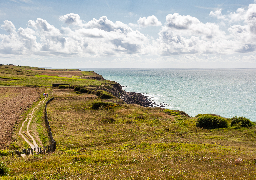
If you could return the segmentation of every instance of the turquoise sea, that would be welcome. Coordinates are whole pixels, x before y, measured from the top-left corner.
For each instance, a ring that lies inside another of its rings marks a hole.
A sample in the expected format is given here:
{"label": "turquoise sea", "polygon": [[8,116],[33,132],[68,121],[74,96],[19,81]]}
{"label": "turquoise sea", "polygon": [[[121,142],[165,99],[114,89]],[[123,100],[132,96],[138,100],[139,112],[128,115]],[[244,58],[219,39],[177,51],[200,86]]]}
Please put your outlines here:
{"label": "turquoise sea", "polygon": [[158,104],[162,103],[167,104],[165,108],[184,111],[191,116],[194,116],[198,114],[207,114],[205,113],[217,114],[227,118],[235,116],[243,116],[248,118],[253,121],[256,121],[256,69],[101,69],[80,69],[83,70],[92,70],[100,74],[106,79],[118,82],[122,85],[124,90],[132,92],[140,92],[150,97]]}

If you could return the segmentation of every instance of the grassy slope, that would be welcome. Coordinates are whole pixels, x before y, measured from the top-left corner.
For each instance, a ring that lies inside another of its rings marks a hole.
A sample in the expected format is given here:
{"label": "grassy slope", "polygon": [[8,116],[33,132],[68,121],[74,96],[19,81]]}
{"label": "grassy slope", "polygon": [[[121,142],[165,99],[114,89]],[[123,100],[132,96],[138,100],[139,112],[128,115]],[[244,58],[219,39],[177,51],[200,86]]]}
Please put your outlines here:
{"label": "grassy slope", "polygon": [[[10,176],[5,176],[5,179],[16,178],[57,179],[63,179],[67,178],[76,179],[80,178],[85,179],[154,179],[255,179],[256,175],[255,155],[254,151],[256,127],[236,129],[232,128],[207,130],[195,127],[196,119],[183,116],[178,113],[166,113],[164,109],[156,108],[146,108],[135,105],[131,105],[123,104],[119,99],[104,100],[98,99],[97,95],[87,94],[77,94],[70,90],[58,90],[54,89],[51,94],[57,98],[48,105],[49,116],[54,138],[57,142],[57,148],[56,152],[48,155],[37,155],[24,159],[10,156],[4,156],[0,159],[11,169]],[[94,103],[100,101],[111,103],[105,108],[101,108],[95,111],[91,108]]]}
{"label": "grassy slope", "polygon": [[91,79],[83,79],[83,77],[92,76],[97,76],[95,73],[91,72],[84,73],[80,71],[71,70],[71,71],[67,70],[63,70],[59,71],[55,70],[46,70],[38,68],[27,67],[9,66],[5,66],[7,65],[3,66],[0,66],[0,86],[39,86],[37,87],[46,86],[50,86],[54,83],[62,83],[76,85],[82,85],[91,86],[93,85],[98,86],[104,83],[106,83],[106,81],[100,80],[102,81]]}

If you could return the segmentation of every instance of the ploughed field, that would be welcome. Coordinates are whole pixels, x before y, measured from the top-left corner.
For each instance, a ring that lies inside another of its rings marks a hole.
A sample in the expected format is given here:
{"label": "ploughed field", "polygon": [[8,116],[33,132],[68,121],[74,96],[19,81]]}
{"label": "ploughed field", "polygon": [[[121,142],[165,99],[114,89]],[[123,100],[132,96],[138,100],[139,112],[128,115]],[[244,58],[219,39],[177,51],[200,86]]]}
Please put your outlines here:
{"label": "ploughed field", "polygon": [[13,127],[17,124],[22,120],[22,116],[21,115],[35,102],[40,98],[40,94],[42,90],[38,88],[22,87],[0,87],[0,141],[0,149],[4,148],[9,146],[10,142],[12,141]]}

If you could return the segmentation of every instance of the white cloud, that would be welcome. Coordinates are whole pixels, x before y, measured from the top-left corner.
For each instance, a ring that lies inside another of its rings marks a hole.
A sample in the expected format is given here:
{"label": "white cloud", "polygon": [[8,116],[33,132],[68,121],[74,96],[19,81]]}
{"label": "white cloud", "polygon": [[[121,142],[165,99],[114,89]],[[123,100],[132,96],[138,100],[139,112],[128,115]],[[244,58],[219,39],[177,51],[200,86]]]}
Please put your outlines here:
{"label": "white cloud", "polygon": [[251,33],[256,34],[256,4],[250,4],[248,10],[245,15],[246,21],[248,23]]}
{"label": "white cloud", "polygon": [[48,23],[46,20],[39,18],[35,21],[31,20],[28,23],[28,28],[19,28],[17,32],[15,27],[11,21],[5,21],[1,28],[7,31],[10,35],[0,35],[0,40],[3,39],[0,43],[0,53],[26,54],[49,55],[53,54],[60,56],[75,56],[85,57],[90,56],[97,57],[113,55],[117,56],[121,56],[124,54],[140,54],[148,40],[147,37],[138,31],[134,31],[127,25],[119,21],[115,22],[110,21],[104,16],[99,19],[93,19],[93,20],[83,24],[78,15],[72,14],[68,14],[60,17],[60,20],[67,24],[79,24],[74,28],[66,26],[59,29]]}
{"label": "white cloud", "polygon": [[41,47],[41,46],[37,41],[36,42],[37,38],[35,34],[35,31],[29,28],[23,29],[24,28],[19,28],[17,33],[19,37],[19,39],[22,43],[23,41],[24,46],[27,50],[31,50],[33,52],[38,51]]}
{"label": "white cloud", "polygon": [[24,48],[23,44],[20,41],[16,31],[16,29],[12,22],[7,20],[5,20],[3,25],[0,27],[9,33],[9,35],[6,35],[0,34],[0,40],[2,39],[1,43],[0,44],[0,54],[15,54],[13,55],[23,54]]}
{"label": "white cloud", "polygon": [[223,14],[222,16],[222,11],[221,13],[222,9],[219,9],[213,12],[212,10],[209,15],[213,17],[217,17],[215,18],[220,19],[224,20],[226,18]]}
{"label": "white cloud", "polygon": [[[189,61],[190,57],[201,56],[210,54],[213,56],[221,54],[247,54],[256,52],[256,4],[251,4],[246,8],[240,8],[233,12],[223,15],[221,9],[210,12],[209,16],[214,17],[221,20],[221,22],[225,22],[225,26],[220,26],[227,29],[220,29],[219,23],[204,23],[195,17],[188,15],[184,16],[177,13],[167,15],[164,26],[154,15],[141,18],[136,22],[139,24],[125,24],[119,21],[114,22],[103,16],[98,19],[93,19],[87,23],[83,21],[78,14],[71,13],[62,16],[58,19],[63,23],[63,27],[57,28],[43,19],[29,20],[27,28],[16,28],[12,22],[7,20],[1,25],[1,29],[5,30],[8,34],[0,34],[0,54],[28,55],[49,56],[54,55],[64,57],[68,56],[83,57],[103,57],[112,56],[118,58],[145,56],[158,56],[169,57],[175,55],[179,55],[184,57]],[[161,26],[162,26],[157,39],[143,34],[138,29],[134,30],[131,28],[154,26]]]}
{"label": "white cloud", "polygon": [[1,25],[1,28],[5,30],[6,31],[11,34],[12,33],[14,33],[16,29],[12,22],[7,20],[5,20],[3,25]]}
{"label": "white cloud", "polygon": [[40,38],[40,42],[41,46],[42,46],[41,51],[55,52],[55,51],[59,53],[64,53],[64,49],[66,41],[65,37],[61,34],[60,30],[56,28],[52,25],[47,22],[47,21],[40,18],[36,18],[38,19],[35,21],[30,20],[28,23],[28,25],[34,29],[35,29],[37,37]]}
{"label": "white cloud", "polygon": [[166,26],[171,28],[180,29],[187,29],[193,24],[197,24],[201,22],[196,18],[194,17],[189,16],[191,15],[183,16],[179,15],[178,13],[173,13],[175,14],[170,14],[166,16]]}
{"label": "white cloud", "polygon": [[140,18],[139,19],[137,22],[139,25],[144,27],[151,26],[160,26],[163,24],[153,15],[151,16]]}
{"label": "white cloud", "polygon": [[226,33],[220,30],[218,25],[213,23],[202,23],[196,18],[188,15],[186,16],[179,15],[178,13],[173,13],[175,14],[170,14],[166,16],[166,22],[165,27],[162,28],[159,34],[159,41],[162,54],[166,56],[169,56],[173,54],[198,54],[227,53],[231,53],[233,46],[231,42],[227,37]]}
{"label": "white cloud", "polygon": [[242,8],[238,8],[236,12],[232,12],[226,15],[222,15],[221,9],[215,11],[211,11],[209,15],[218,19],[222,20],[226,22],[224,26],[227,31],[220,30],[219,25],[214,23],[204,23],[200,22],[197,18],[189,16],[182,16],[177,13],[167,15],[165,27],[162,28],[159,34],[159,38],[158,40],[161,45],[160,48],[163,55],[182,54],[201,54],[214,53],[221,54],[244,53],[250,53],[256,51],[256,4],[250,4],[247,9]]}
{"label": "white cloud", "polygon": [[237,11],[232,13],[232,12],[228,15],[227,16],[227,20],[231,21],[229,22],[234,22],[243,21],[245,18],[245,14],[246,10],[243,8],[238,8]]}
{"label": "white cloud", "polygon": [[125,34],[132,31],[132,29],[127,25],[119,21],[116,21],[115,23],[109,20],[108,20],[106,16],[101,16],[99,20],[95,19],[92,20],[87,23],[86,23],[84,27],[90,29],[96,28],[99,29],[109,32],[112,31],[120,31]]}
{"label": "white cloud", "polygon": [[170,28],[174,32],[180,34],[178,35],[191,36],[201,36],[201,38],[209,38],[207,39],[213,38],[224,35],[224,32],[220,31],[219,26],[213,23],[205,23],[205,24],[199,21],[197,18],[189,16],[184,16],[177,14],[179,13],[173,13],[175,14],[170,14],[166,16],[166,27]]}
{"label": "white cloud", "polygon": [[69,25],[72,24],[81,26],[82,24],[82,22],[79,15],[78,14],[70,13],[71,14],[67,14],[65,15],[60,17],[59,19]]}
{"label": "white cloud", "polygon": [[128,25],[132,28],[138,29],[139,27],[139,25],[137,24],[129,23]]}

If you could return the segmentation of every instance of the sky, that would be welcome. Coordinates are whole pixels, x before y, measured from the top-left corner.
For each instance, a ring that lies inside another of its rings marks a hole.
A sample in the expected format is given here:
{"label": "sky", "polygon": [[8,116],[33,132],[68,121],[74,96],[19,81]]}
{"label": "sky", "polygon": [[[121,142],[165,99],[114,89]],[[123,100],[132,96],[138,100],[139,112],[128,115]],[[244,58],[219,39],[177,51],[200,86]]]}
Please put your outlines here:
{"label": "sky", "polygon": [[7,64],[24,65],[40,67],[65,68],[256,68],[256,0],[138,0],[41,0],[0,0],[0,64]]}

